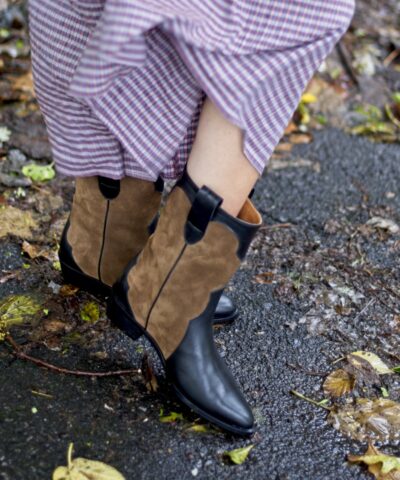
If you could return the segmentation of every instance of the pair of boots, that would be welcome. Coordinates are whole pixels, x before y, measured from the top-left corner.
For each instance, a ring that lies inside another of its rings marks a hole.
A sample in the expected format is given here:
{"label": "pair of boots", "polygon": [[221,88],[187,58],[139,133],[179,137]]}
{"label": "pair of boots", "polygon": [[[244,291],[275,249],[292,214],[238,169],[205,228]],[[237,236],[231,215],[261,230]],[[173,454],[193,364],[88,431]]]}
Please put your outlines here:
{"label": "pair of boots", "polygon": [[119,181],[98,177],[78,178],[71,214],[63,234],[60,249],[60,261],[66,281],[88,290],[109,295],[108,314],[113,323],[133,339],[145,335],[158,352],[168,376],[179,399],[202,417],[228,431],[238,434],[252,434],[254,421],[251,410],[227,367],[217,352],[214,342],[212,325],[233,320],[237,314],[234,305],[223,293],[224,288],[243,260],[250,243],[261,224],[261,217],[250,201],[246,201],[237,218],[230,216],[220,206],[223,200],[207,187],[198,188],[186,173],[170,193],[166,204],[158,219],[158,214],[163,186],[162,181],[152,182],[129,178]]}

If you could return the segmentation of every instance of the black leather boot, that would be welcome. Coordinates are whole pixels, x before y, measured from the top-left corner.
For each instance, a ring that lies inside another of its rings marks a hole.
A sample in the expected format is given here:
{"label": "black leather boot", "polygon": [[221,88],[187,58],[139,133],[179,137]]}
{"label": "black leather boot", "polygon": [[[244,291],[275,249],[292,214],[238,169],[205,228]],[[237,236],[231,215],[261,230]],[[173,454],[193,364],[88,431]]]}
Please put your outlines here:
{"label": "black leather boot", "polygon": [[[118,279],[130,261],[138,256],[156,227],[156,221],[164,185],[160,178],[156,183],[132,178],[125,178],[119,181],[101,177],[89,177],[76,179],[76,188],[70,217],[64,230],[60,244],[59,257],[65,281],[92,293],[110,296],[112,284]],[[229,298],[223,295],[215,312],[215,324],[231,323],[237,316],[237,309]]]}
{"label": "black leather boot", "polygon": [[108,312],[112,321],[133,339],[145,335],[156,349],[166,369],[167,375],[172,384],[179,399],[203,418],[230,432],[246,435],[253,433],[253,418],[251,410],[227,367],[215,348],[212,326],[213,317],[224,287],[240,265],[253,238],[262,223],[260,215],[248,199],[236,219],[220,209],[221,199],[207,187],[198,189],[186,173],[171,193],[166,205],[161,214],[157,229],[140,255],[135,266],[128,268],[122,278],[115,284],[110,298]]}

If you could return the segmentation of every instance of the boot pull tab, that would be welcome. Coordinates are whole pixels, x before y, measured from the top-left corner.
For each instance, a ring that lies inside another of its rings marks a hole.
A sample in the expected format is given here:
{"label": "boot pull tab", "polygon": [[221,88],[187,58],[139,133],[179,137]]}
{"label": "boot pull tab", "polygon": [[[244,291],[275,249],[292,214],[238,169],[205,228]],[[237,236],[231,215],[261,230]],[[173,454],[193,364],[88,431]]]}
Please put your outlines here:
{"label": "boot pull tab", "polygon": [[98,176],[98,181],[99,189],[104,197],[108,200],[112,200],[118,197],[118,196],[120,192],[120,181],[101,176]]}
{"label": "boot pull tab", "polygon": [[204,186],[198,190],[193,201],[191,210],[188,215],[187,221],[185,225],[185,239],[187,244],[195,244],[203,238],[209,223],[213,218],[216,211],[222,203],[222,198],[220,197],[207,187]]}

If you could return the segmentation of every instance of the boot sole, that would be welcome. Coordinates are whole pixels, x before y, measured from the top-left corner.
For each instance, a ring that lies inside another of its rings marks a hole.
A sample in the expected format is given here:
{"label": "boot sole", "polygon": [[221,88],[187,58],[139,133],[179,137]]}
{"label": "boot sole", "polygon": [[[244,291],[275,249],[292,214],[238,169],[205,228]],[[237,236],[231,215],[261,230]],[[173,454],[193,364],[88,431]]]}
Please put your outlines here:
{"label": "boot sole", "polygon": [[[158,355],[166,372],[167,372],[166,362],[157,344],[144,328],[134,319],[133,315],[128,313],[115,297],[110,297],[107,307],[107,314],[113,325],[117,327],[133,340],[137,340],[143,335],[148,339]],[[180,401],[201,417],[224,430],[237,435],[246,436],[250,436],[255,432],[254,428],[246,429],[228,424],[220,420],[201,409],[185,396],[174,383],[171,382],[174,392]]]}
{"label": "boot sole", "polygon": [[[70,284],[74,285],[87,292],[95,295],[99,295],[107,297],[111,296],[112,289],[97,279],[78,271],[70,266],[66,263],[60,261],[62,273],[65,281]],[[214,325],[227,325],[233,323],[235,319],[237,319],[239,315],[237,309],[230,315],[226,316],[214,316]]]}

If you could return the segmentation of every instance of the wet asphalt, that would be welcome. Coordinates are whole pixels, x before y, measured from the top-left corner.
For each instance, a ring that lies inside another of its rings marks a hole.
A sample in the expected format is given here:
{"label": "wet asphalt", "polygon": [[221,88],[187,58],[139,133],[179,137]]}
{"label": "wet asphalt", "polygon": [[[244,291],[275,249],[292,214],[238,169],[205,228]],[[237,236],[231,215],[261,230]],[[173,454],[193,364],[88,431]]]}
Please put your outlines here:
{"label": "wet asphalt", "polygon": [[[262,212],[267,228],[261,231],[245,263],[235,277],[229,289],[240,309],[240,318],[231,326],[216,330],[216,343],[253,406],[257,422],[257,433],[251,439],[241,439],[218,432],[208,434],[191,432],[186,429],[197,417],[176,403],[156,360],[154,364],[159,383],[158,393],[149,393],[140,374],[102,379],[80,378],[50,372],[13,358],[5,343],[0,345],[0,480],[47,480],[56,466],[64,465],[68,443],[74,442],[76,455],[107,462],[120,470],[127,479],[178,479],[351,480],[370,478],[364,469],[346,463],[347,454],[364,451],[365,445],[347,439],[326,422],[326,412],[289,394],[294,389],[316,399],[324,398],[321,388],[325,372],[333,370],[331,362],[358,347],[365,347],[365,329],[349,341],[334,335],[310,335],[305,325],[298,323],[309,307],[306,300],[285,301],[285,295],[276,295],[276,285],[255,283],[254,276],[277,267],[273,259],[283,251],[265,248],[264,238],[284,223],[295,229],[297,237],[281,248],[294,248],[299,238],[316,250],[342,244],[343,233],[326,233],[326,222],[345,217],[349,224],[364,224],[368,219],[368,210],[361,206],[367,200],[369,209],[389,209],[394,221],[400,222],[400,146],[382,145],[335,130],[316,132],[313,144],[296,146],[290,158],[311,160],[313,166],[272,169],[258,183],[253,200]],[[67,348],[52,351],[39,343],[30,350],[31,354],[68,367],[99,371],[140,367],[144,349],[151,350],[144,342],[135,345],[103,321],[97,336],[95,326],[90,342],[74,342]],[[399,278],[399,252],[384,247],[377,241],[371,241],[365,251],[370,262],[390,269]],[[44,279],[33,271],[20,279],[0,285],[0,297],[13,293],[32,292],[45,290]],[[23,263],[17,242],[5,241],[0,244],[0,270],[13,270]],[[230,465],[221,457],[224,451],[251,444],[256,445],[244,465]],[[185,420],[174,424],[162,424],[159,419],[161,409],[183,413]],[[363,328],[374,322],[376,315],[385,318],[385,310],[363,315]],[[29,334],[16,330],[13,335],[23,344]],[[38,396],[31,391],[45,392],[49,397]],[[281,265],[282,272],[291,268],[287,265]]]}

